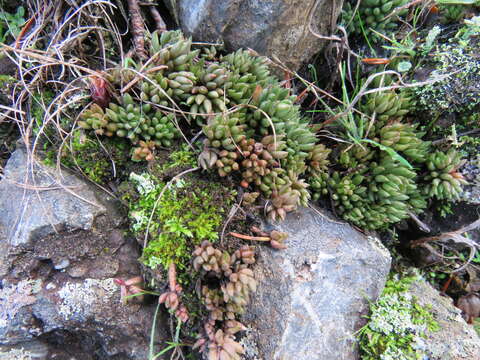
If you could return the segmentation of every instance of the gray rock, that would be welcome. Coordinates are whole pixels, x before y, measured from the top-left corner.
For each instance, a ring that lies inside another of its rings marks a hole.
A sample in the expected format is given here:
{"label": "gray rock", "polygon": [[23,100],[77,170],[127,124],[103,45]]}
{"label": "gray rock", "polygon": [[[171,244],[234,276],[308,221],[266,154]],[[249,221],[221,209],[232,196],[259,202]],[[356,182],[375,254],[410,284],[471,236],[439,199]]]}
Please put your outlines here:
{"label": "gray rock", "polygon": [[[229,51],[241,48],[251,48],[262,55],[271,56],[276,56],[289,67],[295,70],[320,50],[325,42],[317,38],[310,32],[308,24],[309,15],[315,4],[315,0],[218,0],[169,0],[167,2],[184,33],[193,36],[194,40],[212,42],[223,41]],[[320,1],[312,18],[312,27],[316,33],[326,36],[330,35],[332,25],[334,26],[342,6],[342,1],[336,2]]]}
{"label": "gray rock", "polygon": [[426,349],[429,356],[429,360],[467,360],[480,359],[480,339],[473,327],[465,322],[461,315],[461,310],[454,306],[451,298],[446,296],[442,296],[429,284],[424,281],[416,281],[410,286],[409,293],[417,298],[418,304],[430,307],[435,319],[440,326],[440,330],[436,332],[432,332],[428,334],[428,338],[424,340]]}
{"label": "gray rock", "polygon": [[265,246],[259,252],[259,259],[255,271],[259,284],[245,319],[252,331],[246,340],[248,344],[255,343],[257,348],[257,357],[266,360],[306,360],[357,359],[354,334],[364,323],[362,316],[368,312],[370,301],[374,301],[382,290],[390,268],[391,258],[389,253],[376,238],[364,236],[349,225],[332,221],[318,213],[317,209],[307,208],[288,216],[286,221],[277,225],[276,229],[289,233],[286,250],[277,251]]}
{"label": "gray rock", "polygon": [[[37,161],[31,172],[26,149],[21,147],[12,154],[5,168],[5,176],[0,183],[0,206],[2,213],[0,220],[0,359],[20,359],[143,360],[148,357],[150,331],[156,305],[137,304],[131,301],[125,306],[121,301],[119,288],[114,282],[114,278],[127,279],[140,274],[138,245],[135,240],[126,238],[119,226],[124,220],[114,209],[111,200],[95,191],[85,182],[63,170],[60,174]],[[167,339],[166,320],[161,314],[157,322],[157,344],[163,344]]]}
{"label": "gray rock", "polygon": [[32,159],[23,147],[15,151],[9,160],[4,172],[4,177],[0,184],[0,207],[3,211],[3,216],[0,217],[0,225],[6,229],[6,235],[8,243],[15,247],[21,245],[28,246],[37,239],[59,231],[74,229],[90,230],[96,217],[101,214],[105,213],[105,208],[96,198],[89,186],[73,175],[62,173],[62,178],[57,174],[38,164],[38,159],[32,165]]}

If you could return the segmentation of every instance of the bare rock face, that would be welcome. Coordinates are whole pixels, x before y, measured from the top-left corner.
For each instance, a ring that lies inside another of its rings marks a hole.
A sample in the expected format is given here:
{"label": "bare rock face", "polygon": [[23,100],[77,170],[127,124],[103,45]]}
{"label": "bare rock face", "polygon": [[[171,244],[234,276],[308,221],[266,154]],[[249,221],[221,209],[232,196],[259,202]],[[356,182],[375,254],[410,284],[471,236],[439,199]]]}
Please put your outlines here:
{"label": "bare rock face", "polygon": [[316,209],[307,208],[288,216],[286,221],[276,226],[276,230],[288,232],[287,249],[279,251],[263,246],[259,252],[259,259],[255,271],[258,282],[258,287],[244,320],[252,330],[244,341],[245,346],[253,358],[280,360],[292,359],[299,360],[329,360],[333,359],[356,360],[358,356],[355,344],[354,333],[365,323],[363,317],[369,310],[369,301],[375,301],[383,289],[390,268],[391,258],[389,253],[378,240],[363,235],[347,224],[334,222],[319,214]]}
{"label": "bare rock face", "polygon": [[335,24],[342,6],[342,2],[320,1],[314,10],[316,0],[169,0],[167,2],[184,33],[199,41],[215,42],[222,41],[226,46],[227,50],[231,51],[241,48],[250,48],[263,55],[271,57],[275,55],[286,65],[295,70],[322,48],[324,42],[316,37],[310,32],[308,22],[312,10],[312,28],[318,34],[329,36],[332,28]]}
{"label": "bare rock face", "polygon": [[[120,291],[113,278],[127,279],[140,274],[138,261],[139,251],[134,240],[126,238],[121,230],[122,217],[116,212],[111,200],[99,194],[83,181],[63,171],[59,174],[37,162],[34,166],[30,166],[26,150],[20,147],[12,155],[5,168],[4,177],[0,183],[0,274],[0,359],[58,359],[99,360],[108,359],[143,360],[148,357],[149,334],[152,324],[155,305],[133,304],[123,305],[120,300]],[[160,341],[165,340],[166,332],[159,329],[157,333]]]}
{"label": "bare rock face", "polygon": [[424,341],[426,350],[430,360],[461,360],[480,359],[480,338],[474,329],[472,325],[468,325],[461,316],[461,310],[454,306],[451,298],[446,296],[442,296],[429,284],[424,281],[416,281],[411,286],[409,290],[410,294],[415,297],[420,305],[430,307],[435,319],[438,323],[440,327],[439,331],[428,333],[428,337]]}

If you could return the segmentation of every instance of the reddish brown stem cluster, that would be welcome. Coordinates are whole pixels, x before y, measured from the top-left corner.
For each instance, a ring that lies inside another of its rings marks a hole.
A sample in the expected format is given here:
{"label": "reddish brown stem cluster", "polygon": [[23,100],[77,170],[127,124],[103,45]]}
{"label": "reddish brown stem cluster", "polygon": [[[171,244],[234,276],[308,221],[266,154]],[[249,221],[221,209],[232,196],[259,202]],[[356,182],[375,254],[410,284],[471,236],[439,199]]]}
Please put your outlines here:
{"label": "reddish brown stem cluster", "polygon": [[181,303],[181,299],[182,287],[177,283],[176,278],[176,268],[173,262],[169,267],[168,273],[169,287],[169,291],[166,292],[160,295],[159,300],[160,304],[164,303],[166,308],[170,310],[175,312],[175,316],[183,322],[187,321],[189,317],[188,312],[185,306]]}

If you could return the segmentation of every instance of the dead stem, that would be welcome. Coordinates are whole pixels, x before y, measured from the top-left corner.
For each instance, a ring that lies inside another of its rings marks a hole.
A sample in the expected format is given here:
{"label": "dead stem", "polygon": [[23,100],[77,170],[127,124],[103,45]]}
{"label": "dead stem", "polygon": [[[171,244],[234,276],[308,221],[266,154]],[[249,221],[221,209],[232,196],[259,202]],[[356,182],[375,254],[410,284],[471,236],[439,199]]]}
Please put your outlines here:
{"label": "dead stem", "polygon": [[138,56],[143,60],[147,58],[147,53],[145,49],[144,34],[144,24],[139,5],[137,0],[128,0],[128,5],[130,14],[131,28],[135,50]]}

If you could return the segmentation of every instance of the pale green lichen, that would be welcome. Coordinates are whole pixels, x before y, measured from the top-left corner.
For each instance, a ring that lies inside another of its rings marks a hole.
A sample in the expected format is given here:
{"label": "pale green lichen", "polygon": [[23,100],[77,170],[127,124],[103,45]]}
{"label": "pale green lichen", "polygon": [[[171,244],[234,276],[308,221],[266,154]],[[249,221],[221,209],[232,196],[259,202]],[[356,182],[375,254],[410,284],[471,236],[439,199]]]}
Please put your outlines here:
{"label": "pale green lichen", "polygon": [[12,284],[3,287],[0,291],[0,327],[5,327],[15,316],[20,309],[25,306],[32,305],[36,300],[34,295],[40,291],[42,283],[39,279],[35,280],[25,279],[16,284]]}
{"label": "pale green lichen", "polygon": [[81,313],[85,316],[90,316],[94,314],[97,307],[100,303],[110,301],[118,292],[118,287],[111,278],[102,280],[86,278],[84,282],[76,283],[68,282],[57,292],[61,300],[59,312],[64,318],[66,320],[76,319]]}
{"label": "pale green lichen", "polygon": [[155,185],[151,175],[147,174],[148,173],[137,174],[133,172],[129,175],[129,179],[135,183],[137,191],[142,195],[146,195],[153,191],[155,189]]}
{"label": "pale green lichen", "polygon": [[409,286],[418,277],[406,277],[401,279],[395,276],[388,280],[380,298],[372,306],[368,324],[360,330],[360,347],[362,360],[411,360],[420,359],[426,355],[426,344],[424,340],[428,331],[434,331],[438,329],[438,325],[434,320],[433,316],[428,309],[419,305],[415,297],[408,293]]}

